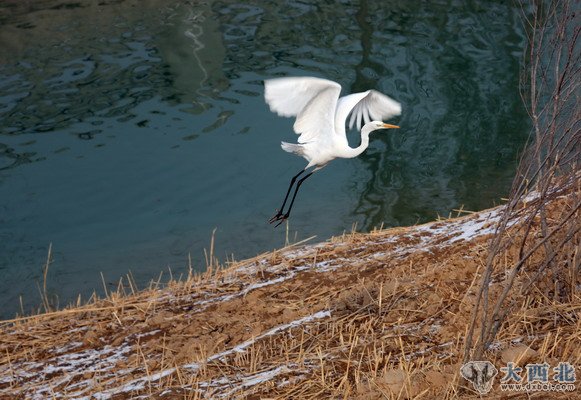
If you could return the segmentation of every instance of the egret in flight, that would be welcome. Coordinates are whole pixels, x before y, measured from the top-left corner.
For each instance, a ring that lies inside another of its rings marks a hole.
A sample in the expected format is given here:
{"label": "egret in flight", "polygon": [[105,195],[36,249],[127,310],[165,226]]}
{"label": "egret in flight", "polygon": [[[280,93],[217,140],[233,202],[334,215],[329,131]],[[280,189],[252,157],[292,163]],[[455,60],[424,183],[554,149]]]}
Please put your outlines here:
{"label": "egret in flight", "polygon": [[[308,165],[296,175],[292,179],[281,207],[269,221],[271,223],[278,222],[277,226],[288,219],[298,191],[303,182],[315,172],[323,168],[334,158],[354,158],[361,154],[369,145],[369,134],[377,129],[399,128],[399,126],[384,123],[381,121],[401,114],[401,104],[376,90],[371,90],[340,97],[341,85],[329,80],[311,77],[288,77],[265,80],[265,100],[272,111],[283,117],[296,117],[293,129],[299,135],[298,144],[281,142],[282,149],[302,157],[308,161]],[[360,129],[361,143],[356,149],[349,146],[345,127],[348,115],[351,114],[349,129],[356,123],[357,129]],[[283,212],[292,188],[296,181],[296,185],[288,210]],[[312,167],[312,170],[297,181],[298,178]],[[361,128],[362,119],[365,125]]]}

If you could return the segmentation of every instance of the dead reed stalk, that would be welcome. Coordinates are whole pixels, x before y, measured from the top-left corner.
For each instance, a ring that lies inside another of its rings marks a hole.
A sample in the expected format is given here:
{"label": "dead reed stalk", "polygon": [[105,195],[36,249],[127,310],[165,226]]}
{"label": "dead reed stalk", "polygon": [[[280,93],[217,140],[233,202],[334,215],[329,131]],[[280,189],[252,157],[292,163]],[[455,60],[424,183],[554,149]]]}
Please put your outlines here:
{"label": "dead reed stalk", "polygon": [[47,289],[47,280],[49,267],[52,260],[52,243],[49,243],[46,262],[43,267],[43,276],[42,289],[39,284],[38,287],[40,294],[43,308],[45,313],[51,312],[52,308],[50,302]]}

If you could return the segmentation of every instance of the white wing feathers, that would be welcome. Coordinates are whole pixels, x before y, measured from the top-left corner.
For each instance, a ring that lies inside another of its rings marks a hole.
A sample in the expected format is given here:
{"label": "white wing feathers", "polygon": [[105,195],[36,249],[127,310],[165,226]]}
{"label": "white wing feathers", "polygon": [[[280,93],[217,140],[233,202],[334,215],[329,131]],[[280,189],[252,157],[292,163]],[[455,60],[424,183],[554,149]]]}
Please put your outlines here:
{"label": "white wing feathers", "polygon": [[296,122],[293,127],[295,132],[300,135],[298,143],[306,143],[324,134],[332,134],[334,130],[334,119],[337,101],[342,87],[337,82],[311,77],[291,77],[267,80],[265,82],[265,99],[271,110],[279,115],[288,117],[297,116]]}
{"label": "white wing feathers", "polygon": [[322,135],[338,134],[345,136],[345,124],[347,117],[351,113],[349,128],[351,129],[355,123],[358,129],[364,124],[373,120],[381,121],[392,117],[401,114],[401,105],[394,100],[374,90],[353,94],[339,98],[341,87],[338,83],[323,79],[311,77],[290,77],[265,80],[265,99],[271,110],[281,116],[289,117],[296,116],[296,121],[293,127],[296,133],[300,135],[298,143],[306,143],[315,139]]}
{"label": "white wing feathers", "polygon": [[297,116],[296,120],[293,126],[294,131],[299,135],[298,143],[306,143],[327,135],[329,137],[334,134],[334,119],[337,101],[339,96],[339,92],[333,88],[328,88],[323,90],[309,101],[309,102],[301,111]]}
{"label": "white wing feathers", "polygon": [[265,80],[265,99],[271,110],[281,116],[289,117],[298,115],[311,100],[322,91],[329,88],[334,88],[337,92],[337,97],[341,90],[341,86],[335,82],[323,79],[311,77],[289,77],[287,78],[281,78]]}
{"label": "white wing feathers", "polygon": [[400,103],[377,91],[373,90],[344,96],[338,100],[337,111],[335,119],[335,124],[338,132],[344,131],[347,116],[351,113],[349,124],[350,129],[355,125],[359,131],[361,126],[373,120],[382,121],[401,114],[401,107]]}

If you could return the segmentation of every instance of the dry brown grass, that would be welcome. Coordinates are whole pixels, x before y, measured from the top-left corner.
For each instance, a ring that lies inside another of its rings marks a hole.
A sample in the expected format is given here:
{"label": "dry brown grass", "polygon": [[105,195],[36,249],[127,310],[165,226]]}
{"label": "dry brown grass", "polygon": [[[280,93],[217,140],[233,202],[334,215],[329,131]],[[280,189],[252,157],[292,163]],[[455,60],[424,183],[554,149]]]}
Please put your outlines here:
{"label": "dry brown grass", "polygon": [[[209,398],[272,398],[441,399],[481,398],[459,374],[467,333],[492,227],[498,219],[497,210],[417,227],[380,230],[367,234],[350,233],[315,246],[292,246],[220,268],[214,261],[206,273],[172,281],[163,289],[155,282],[149,290],[135,291],[129,279],[106,297],[78,307],[2,322],[0,334],[0,398],[76,398],[99,394],[106,398],[169,398],[186,399]],[[553,366],[565,360],[579,367],[581,338],[579,293],[575,290],[567,302],[557,302],[539,285],[525,294],[513,290],[506,299],[514,311],[507,317],[485,358],[501,368],[508,349],[525,344],[534,350],[526,362],[546,361]],[[548,207],[551,222],[569,210],[581,188],[574,187],[552,199]],[[514,283],[516,289],[526,288],[530,275],[544,258],[532,257]],[[489,288],[491,299],[498,297],[507,283],[508,273],[498,272]],[[529,398],[571,398],[571,393],[530,393]],[[504,271],[508,271],[519,255],[507,252]],[[500,392],[497,384],[487,398],[515,398]],[[579,288],[579,276],[568,276],[570,287]],[[518,222],[509,232],[519,235]],[[570,256],[579,259],[579,247]]]}

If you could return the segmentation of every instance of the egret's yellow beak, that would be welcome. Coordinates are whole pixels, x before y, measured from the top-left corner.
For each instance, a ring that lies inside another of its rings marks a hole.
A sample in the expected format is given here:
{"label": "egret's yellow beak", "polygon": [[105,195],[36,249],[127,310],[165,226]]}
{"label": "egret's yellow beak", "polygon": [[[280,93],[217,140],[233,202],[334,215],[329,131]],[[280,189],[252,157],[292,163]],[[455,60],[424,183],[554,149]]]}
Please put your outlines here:
{"label": "egret's yellow beak", "polygon": [[396,125],[389,124],[385,124],[384,122],[383,127],[386,128],[399,129],[400,127]]}

